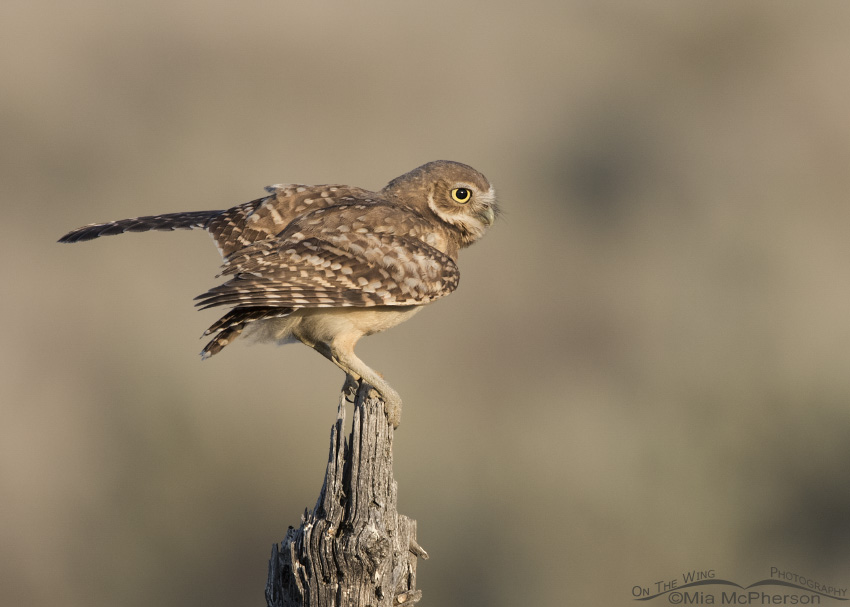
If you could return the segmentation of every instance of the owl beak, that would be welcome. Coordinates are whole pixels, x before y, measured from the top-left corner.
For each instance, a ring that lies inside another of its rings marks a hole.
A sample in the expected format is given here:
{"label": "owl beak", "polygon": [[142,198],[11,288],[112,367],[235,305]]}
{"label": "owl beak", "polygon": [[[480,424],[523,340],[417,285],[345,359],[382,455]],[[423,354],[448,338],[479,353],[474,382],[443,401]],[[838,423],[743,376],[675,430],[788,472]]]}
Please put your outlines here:
{"label": "owl beak", "polygon": [[494,208],[490,205],[486,205],[482,210],[479,216],[485,224],[489,227],[494,223],[496,214]]}

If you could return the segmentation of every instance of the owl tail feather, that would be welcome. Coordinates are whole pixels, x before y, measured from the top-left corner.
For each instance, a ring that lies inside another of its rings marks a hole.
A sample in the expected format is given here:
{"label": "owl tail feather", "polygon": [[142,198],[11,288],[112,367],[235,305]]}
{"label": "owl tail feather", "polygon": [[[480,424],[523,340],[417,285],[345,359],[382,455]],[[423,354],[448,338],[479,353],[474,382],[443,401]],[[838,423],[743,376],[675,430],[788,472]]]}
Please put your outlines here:
{"label": "owl tail feather", "polygon": [[293,312],[293,308],[255,307],[236,307],[228,312],[205,331],[204,336],[220,331],[204,348],[201,353],[202,359],[205,360],[217,353],[239,336],[244,329],[249,323],[266,318],[279,317],[284,317],[289,315]]}
{"label": "owl tail feather", "polygon": [[226,346],[239,336],[247,323],[241,323],[231,326],[223,330],[203,348],[200,355],[203,361],[218,353]]}
{"label": "owl tail feather", "polygon": [[71,243],[90,240],[101,236],[114,235],[129,232],[140,232],[156,230],[170,231],[177,229],[207,228],[212,219],[222,214],[221,210],[210,211],[186,212],[133,218],[98,224],[92,224],[81,227],[66,234],[58,241],[62,243]]}

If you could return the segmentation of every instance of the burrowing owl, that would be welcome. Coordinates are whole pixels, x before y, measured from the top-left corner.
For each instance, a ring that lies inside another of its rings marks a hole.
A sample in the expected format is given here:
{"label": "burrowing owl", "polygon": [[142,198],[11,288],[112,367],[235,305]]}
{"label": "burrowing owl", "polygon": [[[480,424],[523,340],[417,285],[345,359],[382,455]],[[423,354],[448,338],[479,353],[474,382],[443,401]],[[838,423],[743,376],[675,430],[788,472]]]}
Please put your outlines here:
{"label": "burrowing owl", "polygon": [[386,330],[413,316],[422,306],[452,292],[458,284],[457,252],[479,239],[494,221],[498,211],[493,188],[482,174],[465,164],[436,160],[402,175],[377,192],[341,185],[310,186],[291,184],[268,186],[266,197],[225,210],[173,213],[84,226],[61,237],[60,242],[76,242],[125,232],[203,228],[210,232],[225,262],[221,274],[230,279],[196,298],[199,307],[228,306],[232,308],[203,334],[217,334],[202,350],[203,359],[215,354],[239,336],[282,344],[300,340],[336,364],[347,374],[346,385],[363,380],[378,390],[385,400],[390,423],[398,426],[402,399],[379,374],[363,363],[354,353],[355,343],[363,336]]}

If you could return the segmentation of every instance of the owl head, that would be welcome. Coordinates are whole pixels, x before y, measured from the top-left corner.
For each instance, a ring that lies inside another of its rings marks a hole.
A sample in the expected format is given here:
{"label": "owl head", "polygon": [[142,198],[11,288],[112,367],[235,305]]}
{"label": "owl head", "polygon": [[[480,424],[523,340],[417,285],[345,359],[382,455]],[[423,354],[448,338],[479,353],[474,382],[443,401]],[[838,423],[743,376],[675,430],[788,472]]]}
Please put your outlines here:
{"label": "owl head", "polygon": [[461,246],[468,246],[480,238],[493,223],[499,212],[494,190],[485,176],[470,166],[457,162],[440,160],[427,163],[393,180],[380,193],[399,204],[412,207],[425,214],[432,214],[459,234]]}

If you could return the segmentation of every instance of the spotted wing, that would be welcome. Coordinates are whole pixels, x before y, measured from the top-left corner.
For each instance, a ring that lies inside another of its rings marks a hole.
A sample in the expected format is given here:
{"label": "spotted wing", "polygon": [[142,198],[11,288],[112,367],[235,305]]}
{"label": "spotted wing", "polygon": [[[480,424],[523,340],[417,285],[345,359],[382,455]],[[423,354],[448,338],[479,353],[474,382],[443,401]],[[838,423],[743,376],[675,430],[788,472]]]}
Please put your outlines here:
{"label": "spotted wing", "polygon": [[401,306],[427,303],[452,292],[459,282],[459,271],[453,259],[416,238],[383,233],[347,234],[336,233],[306,238],[297,242],[274,239],[260,242],[242,250],[226,263],[223,274],[235,274],[231,280],[210,290],[197,298],[197,305],[204,309],[215,306],[295,308],[316,307],[365,307],[381,305]]}
{"label": "spotted wing", "polygon": [[338,185],[325,185],[309,186],[297,184],[281,184],[267,187],[269,195],[260,199],[234,207],[221,213],[211,220],[207,226],[222,256],[226,259],[240,250],[257,242],[274,238],[294,220],[306,214],[337,205],[356,201],[370,203],[377,194],[358,188]]}

